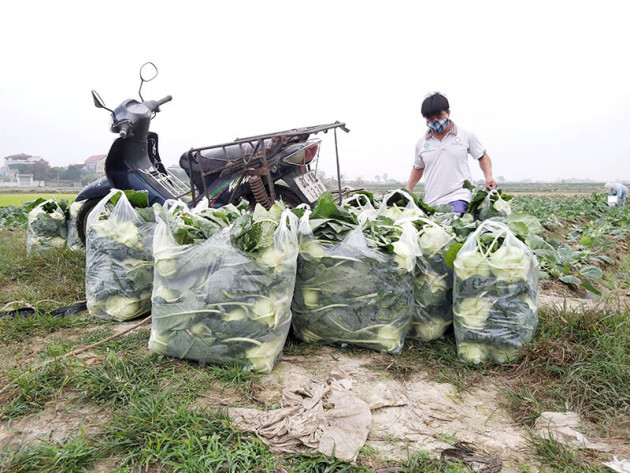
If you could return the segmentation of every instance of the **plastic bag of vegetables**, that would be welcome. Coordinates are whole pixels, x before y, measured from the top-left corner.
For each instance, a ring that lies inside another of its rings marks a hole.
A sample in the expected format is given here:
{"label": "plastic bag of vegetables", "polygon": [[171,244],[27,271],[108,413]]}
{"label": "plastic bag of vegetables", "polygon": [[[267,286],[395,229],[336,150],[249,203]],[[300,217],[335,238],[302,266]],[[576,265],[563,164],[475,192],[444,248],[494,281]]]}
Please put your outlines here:
{"label": "plastic bag of vegetables", "polygon": [[[446,266],[444,261],[447,252],[455,241],[455,237],[441,226],[425,217],[425,212],[417,205],[419,200],[404,190],[397,190],[385,195],[378,211],[379,216],[388,216],[398,223],[406,221],[412,222],[419,232],[418,237],[419,250],[416,262],[413,290],[414,297],[413,316],[410,333],[410,337],[425,341],[434,340],[441,337],[452,321],[452,270]],[[400,211],[401,205],[405,205],[404,210]]]}
{"label": "plastic bag of vegetables", "polygon": [[81,202],[74,201],[69,207],[68,213],[67,228],[67,246],[73,249],[77,249],[83,246],[80,240],[76,226],[76,219],[79,212],[85,201],[79,201]]}
{"label": "plastic bag of vegetables", "polygon": [[[153,295],[152,327],[149,348],[153,353],[217,364],[238,363],[256,372],[270,372],[283,347],[290,328],[291,316],[290,306],[294,290],[298,248],[297,237],[297,217],[278,203],[268,211],[258,204],[253,213],[241,215],[232,208],[208,209],[201,212],[188,214],[188,221],[181,215],[170,216],[165,211],[161,211],[154,242],[155,273]],[[181,238],[191,228],[204,228],[208,238]]]}
{"label": "plastic bag of vegetables", "polygon": [[504,217],[512,213],[510,201],[512,197],[503,193],[501,189],[493,189],[489,191],[478,189],[472,199],[466,212],[471,214],[478,220],[486,220],[493,217]]}
{"label": "plastic bag of vegetables", "polygon": [[[143,201],[144,208],[135,208],[131,205],[126,192],[114,189],[99,202],[88,216],[86,240],[86,292],[87,306],[91,315],[123,321],[135,318],[150,312],[153,275],[152,243],[155,221],[153,209],[148,208],[148,199],[145,192]],[[143,195],[138,193],[133,196],[134,201],[140,201]]]}
{"label": "plastic bag of vegetables", "polygon": [[355,216],[363,215],[363,218],[372,219],[378,218],[377,217],[378,210],[374,206],[375,202],[374,197],[371,193],[364,191],[360,191],[351,197],[344,199],[342,203],[342,206]]}
{"label": "plastic bag of vegetables", "polygon": [[491,361],[502,363],[513,361],[518,357],[518,348],[531,339],[537,325],[538,262],[532,250],[516,238],[506,225],[495,221],[487,220],[473,233],[469,236],[454,260],[454,281],[453,302],[454,324],[459,357],[464,361],[476,363]]}
{"label": "plastic bag of vegetables", "polygon": [[66,214],[68,204],[66,199],[61,199],[59,202],[53,198],[41,202],[32,209],[28,215],[27,240],[27,252],[63,248],[66,244],[67,231]]}
{"label": "plastic bag of vegetables", "polygon": [[321,342],[332,344],[350,344],[391,353],[400,353],[411,319],[413,273],[417,251],[417,234],[410,222],[402,228],[393,224],[391,219],[366,220],[363,225],[354,227],[342,241],[335,241],[326,225],[342,225],[332,217],[327,223],[322,223],[320,204],[311,214],[308,210],[301,217],[299,230],[300,248],[296,286],[293,303],[293,325],[295,334],[306,343]]}
{"label": "plastic bag of vegetables", "polygon": [[379,207],[377,214],[380,217],[386,217],[395,221],[410,220],[414,220],[422,217],[426,217],[426,213],[421,208],[418,203],[428,208],[419,198],[410,194],[404,190],[395,190],[385,195]]}
{"label": "plastic bag of vegetables", "polygon": [[425,341],[430,341],[440,338],[453,321],[452,304],[453,270],[446,265],[445,260],[447,252],[456,241],[451,228],[447,226],[442,226],[431,220],[420,218],[413,223],[418,229],[418,239],[420,254],[417,260],[414,281],[414,304],[413,319],[411,324],[410,337]]}

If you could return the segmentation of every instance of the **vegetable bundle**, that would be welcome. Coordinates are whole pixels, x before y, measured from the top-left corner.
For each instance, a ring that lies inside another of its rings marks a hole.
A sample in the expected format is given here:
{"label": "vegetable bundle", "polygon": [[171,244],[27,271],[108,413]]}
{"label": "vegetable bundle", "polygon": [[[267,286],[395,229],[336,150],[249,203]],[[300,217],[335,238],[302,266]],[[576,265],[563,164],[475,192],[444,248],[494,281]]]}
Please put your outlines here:
{"label": "vegetable bundle", "polygon": [[518,357],[518,349],[532,338],[537,324],[538,261],[532,251],[512,234],[506,225],[488,219],[474,233],[469,236],[454,261],[455,274],[453,300],[454,324],[459,356],[465,361],[477,363],[493,360],[500,363],[512,361]]}
{"label": "vegetable bundle", "polygon": [[472,199],[466,212],[471,214],[478,220],[486,220],[493,217],[504,217],[511,214],[511,205],[509,201],[513,198],[503,193],[501,189],[493,189],[489,191],[478,189]]}
{"label": "vegetable bundle", "polygon": [[[88,311],[94,316],[106,318],[113,318],[120,321],[129,320],[150,312],[153,274],[152,242],[155,220],[152,209],[146,208],[134,209],[125,192],[114,189],[99,202],[88,216],[88,226],[86,238],[86,294]],[[144,205],[148,206],[148,198],[144,193]]]}
{"label": "vegetable bundle", "polygon": [[74,249],[82,247],[81,241],[79,237],[76,225],[76,219],[79,212],[84,203],[84,201],[79,202],[75,201],[69,206],[68,212],[67,229],[67,246]]}
{"label": "vegetable bundle", "polygon": [[445,260],[447,252],[456,241],[448,227],[443,227],[428,219],[418,219],[415,223],[418,228],[420,253],[416,261],[416,268],[414,282],[414,310],[410,333],[410,337],[425,341],[430,341],[441,337],[452,322],[452,301],[453,271],[446,265]]}
{"label": "vegetable bundle", "polygon": [[411,320],[413,271],[417,241],[415,229],[409,224],[402,228],[393,224],[392,219],[382,218],[358,224],[354,215],[341,207],[335,205],[330,195],[324,195],[313,212],[307,211],[301,216],[299,229],[300,249],[296,287],[293,302],[293,325],[296,335],[305,342],[322,342],[330,344],[350,344],[392,353],[400,353]]}
{"label": "vegetable bundle", "polygon": [[27,253],[54,248],[58,249],[63,248],[66,244],[67,229],[66,218],[66,212],[68,205],[66,199],[61,199],[58,203],[55,198],[43,201],[35,206],[28,214],[27,245]]}
{"label": "vegetable bundle", "polygon": [[[379,209],[378,214],[382,216],[389,216],[399,223],[406,221],[412,222],[418,230],[418,245],[413,288],[414,301],[410,337],[425,341],[430,341],[441,337],[452,321],[452,296],[453,272],[445,263],[446,253],[455,242],[455,238],[448,226],[442,226],[427,218],[414,197],[405,191],[397,190],[385,196]],[[410,258],[413,250],[409,249]]]}
{"label": "vegetable bundle", "polygon": [[297,238],[297,217],[276,203],[268,212],[258,204],[252,214],[242,214],[233,206],[194,212],[171,212],[161,209],[154,242],[155,272],[154,278],[152,324],[149,348],[153,353],[217,364],[238,363],[256,372],[269,372],[282,349],[290,328],[291,318],[290,306],[294,288],[298,247]]}

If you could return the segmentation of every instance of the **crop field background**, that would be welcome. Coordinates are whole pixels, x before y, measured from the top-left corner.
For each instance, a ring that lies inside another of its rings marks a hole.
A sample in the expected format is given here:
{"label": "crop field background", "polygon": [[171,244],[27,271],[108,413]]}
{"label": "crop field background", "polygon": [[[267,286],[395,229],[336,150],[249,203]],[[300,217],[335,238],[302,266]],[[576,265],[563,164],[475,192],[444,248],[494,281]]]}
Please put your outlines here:
{"label": "crop field background", "polygon": [[42,198],[47,199],[54,198],[58,200],[63,198],[67,199],[70,204],[76,196],[76,193],[41,193],[0,193],[0,207],[17,206],[21,206],[23,202],[34,200],[38,198]]}
{"label": "crop field background", "polygon": [[[407,342],[402,355],[389,355],[356,348],[335,348],[304,344],[290,338],[272,374],[258,375],[233,367],[206,366],[150,354],[147,348],[150,325],[139,321],[120,323],[92,318],[85,312],[65,317],[51,317],[46,311],[85,300],[85,255],[83,251],[58,250],[26,255],[25,220],[16,206],[40,196],[33,194],[0,194],[0,310],[33,305],[41,310],[30,317],[0,316],[0,471],[7,472],[414,472],[462,473],[472,471],[464,465],[443,463],[435,453],[438,447],[446,448],[465,440],[504,460],[502,472],[605,472],[602,462],[616,456],[630,459],[630,209],[607,208],[599,185],[557,184],[505,184],[504,192],[514,195],[513,208],[537,216],[543,227],[543,237],[556,251],[540,265],[549,275],[539,283],[539,327],[533,340],[522,351],[522,360],[506,365],[467,365],[458,361],[452,331],[442,339],[429,343]],[[271,452],[255,435],[236,430],[225,413],[229,407],[251,407],[266,411],[280,406],[282,389],[294,378],[327,380],[333,367],[349,372],[358,387],[385,383],[407,405],[374,413],[374,428],[354,463],[314,454],[279,454]],[[534,422],[544,411],[576,411],[582,419],[581,432],[590,439],[607,445],[605,450],[574,449],[534,431]],[[72,200],[74,194],[54,195]]]}

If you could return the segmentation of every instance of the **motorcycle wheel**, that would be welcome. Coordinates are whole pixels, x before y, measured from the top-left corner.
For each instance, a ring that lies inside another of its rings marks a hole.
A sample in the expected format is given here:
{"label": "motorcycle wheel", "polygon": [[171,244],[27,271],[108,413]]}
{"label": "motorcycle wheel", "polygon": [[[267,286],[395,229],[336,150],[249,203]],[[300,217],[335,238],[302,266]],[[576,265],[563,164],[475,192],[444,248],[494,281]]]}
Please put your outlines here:
{"label": "motorcycle wheel", "polygon": [[[277,200],[282,200],[288,208],[294,208],[304,203],[295,192],[294,192],[289,188],[285,186],[279,186],[279,185],[274,188]],[[253,194],[251,194],[246,197],[249,203],[249,207],[248,209],[250,212],[254,210],[257,202]]]}
{"label": "motorcycle wheel", "polygon": [[76,223],[77,232],[81,242],[85,247],[86,241],[86,236],[88,215],[100,201],[102,199],[88,199],[83,205],[77,214]]}

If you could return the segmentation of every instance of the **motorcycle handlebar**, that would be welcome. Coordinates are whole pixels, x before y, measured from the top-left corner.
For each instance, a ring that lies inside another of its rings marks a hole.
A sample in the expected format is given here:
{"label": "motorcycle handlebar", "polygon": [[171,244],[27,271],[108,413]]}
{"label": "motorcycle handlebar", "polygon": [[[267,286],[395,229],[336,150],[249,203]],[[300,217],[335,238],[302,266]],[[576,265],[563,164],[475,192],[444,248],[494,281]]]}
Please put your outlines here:
{"label": "motorcycle handlebar", "polygon": [[167,95],[167,96],[157,101],[158,107],[172,100],[172,96],[171,95]]}
{"label": "motorcycle handlebar", "polygon": [[144,105],[152,112],[158,112],[161,105],[168,102],[172,100],[172,96],[169,95],[157,101],[148,101],[144,102]]}
{"label": "motorcycle handlebar", "polygon": [[128,136],[130,128],[130,123],[125,121],[119,124],[119,135],[124,139]]}

